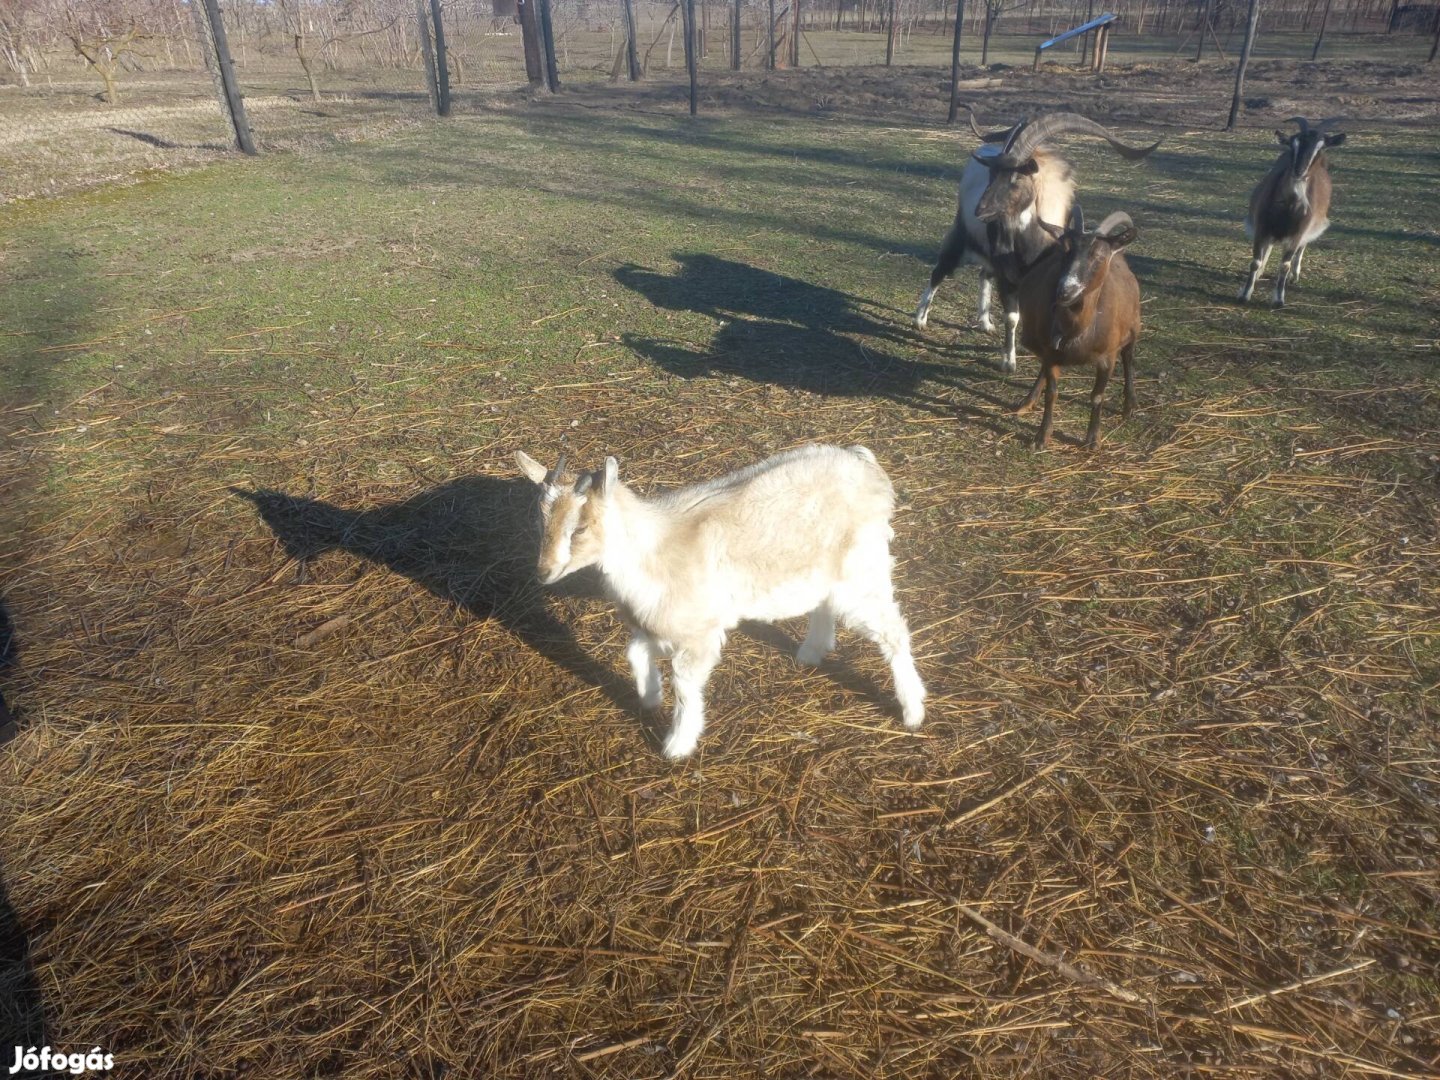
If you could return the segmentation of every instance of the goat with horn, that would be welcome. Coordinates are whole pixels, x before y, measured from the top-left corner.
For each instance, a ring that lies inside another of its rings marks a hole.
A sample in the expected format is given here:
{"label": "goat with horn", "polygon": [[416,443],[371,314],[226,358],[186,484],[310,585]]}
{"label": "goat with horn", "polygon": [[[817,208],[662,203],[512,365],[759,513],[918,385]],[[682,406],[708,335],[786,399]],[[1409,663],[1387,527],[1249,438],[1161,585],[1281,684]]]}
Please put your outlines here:
{"label": "goat with horn", "polygon": [[1332,189],[1325,149],[1343,144],[1345,134],[1311,127],[1302,116],[1290,120],[1299,130],[1291,136],[1279,130],[1274,133],[1285,148],[1252,193],[1245,223],[1246,234],[1253,240],[1253,256],[1248,276],[1237,299],[1247,303],[1276,243],[1282,245],[1281,265],[1275,279],[1272,301],[1275,308],[1284,306],[1287,281],[1299,279],[1306,246],[1325,232],[1329,225],[1328,214]]}
{"label": "goat with horn", "polygon": [[1070,165],[1051,146],[1065,135],[1089,135],[1102,139],[1126,160],[1140,160],[1152,153],[1164,139],[1140,148],[1123,142],[1104,126],[1076,113],[1053,113],[988,134],[980,133],[971,114],[970,126],[982,143],[962,172],[958,210],[913,318],[917,329],[925,329],[929,310],[939,286],[963,262],[981,267],[979,323],[982,330],[992,330],[989,308],[992,285],[998,289],[1007,320],[1002,368],[1007,374],[1016,371],[1016,344],[1020,313],[1017,288],[1026,271],[1057,242],[1043,225],[1064,226],[1075,202],[1075,185]]}

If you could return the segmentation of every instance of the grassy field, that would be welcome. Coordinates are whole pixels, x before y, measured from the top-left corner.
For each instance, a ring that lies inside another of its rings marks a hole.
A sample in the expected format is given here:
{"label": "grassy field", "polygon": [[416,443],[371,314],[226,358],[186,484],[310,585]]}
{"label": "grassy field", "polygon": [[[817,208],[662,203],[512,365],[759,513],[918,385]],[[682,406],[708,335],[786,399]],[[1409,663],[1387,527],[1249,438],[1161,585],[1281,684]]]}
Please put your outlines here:
{"label": "grassy field", "polygon": [[[972,139],[895,115],[734,109],[691,122],[647,103],[596,108],[579,98],[482,113],[0,210],[0,586],[19,646],[4,686],[23,730],[0,754],[0,923],[8,1046],[106,1047],[121,1077],[1425,1077],[1440,1071],[1439,540],[1439,152],[1433,126],[1362,125],[1334,157],[1335,219],[1281,313],[1232,303],[1249,255],[1239,223],[1246,191],[1273,156],[1268,125],[1226,136],[1173,125],[1161,150],[1137,167],[1077,145],[1073,155],[1091,216],[1125,208],[1141,230],[1131,258],[1145,297],[1137,416],[1122,426],[1116,389],[1097,455],[1078,450],[1088,379],[1063,381],[1054,450],[1033,452],[1034,419],[1007,415],[1034,373],[998,374],[998,340],[972,330],[973,278],[943,290],[923,337],[908,326]],[[512,450],[589,465],[611,452],[642,490],[701,479],[806,440],[867,443],[898,482],[897,579],[932,708],[918,737],[899,728],[883,663],[852,636],[819,672],[794,667],[795,625],[737,632],[712,683],[710,727],[693,762],[670,766],[636,712],[618,620],[583,586],[550,593],[534,585],[533,489],[513,476]],[[1121,92],[1122,130],[1141,135],[1145,100]],[[1340,108],[1312,89],[1312,116]]]}

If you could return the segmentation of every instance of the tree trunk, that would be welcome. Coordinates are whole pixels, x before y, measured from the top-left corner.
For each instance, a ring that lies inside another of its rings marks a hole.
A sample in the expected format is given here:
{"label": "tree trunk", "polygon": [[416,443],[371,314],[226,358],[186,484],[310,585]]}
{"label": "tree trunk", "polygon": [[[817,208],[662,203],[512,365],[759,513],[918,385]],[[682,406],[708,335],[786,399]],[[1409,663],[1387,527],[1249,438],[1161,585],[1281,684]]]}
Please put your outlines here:
{"label": "tree trunk", "polygon": [[993,0],[986,0],[987,4],[986,9],[982,47],[981,67],[988,65],[988,48],[991,36],[994,19],[994,13]]}
{"label": "tree trunk", "polygon": [[895,0],[888,0],[886,56],[885,63],[889,67],[893,61],[895,38]]}
{"label": "tree trunk", "polygon": [[1436,61],[1437,51],[1440,51],[1440,11],[1437,11],[1435,33],[1432,43],[1432,47],[1428,56],[1427,63]]}
{"label": "tree trunk", "polygon": [[635,20],[633,6],[633,0],[622,0],[622,5],[627,39],[625,45],[626,61],[629,81],[634,82],[639,81],[641,77],[641,72],[638,59]]}
{"label": "tree trunk", "polygon": [[1229,131],[1234,130],[1242,104],[1244,79],[1251,54],[1259,18],[1259,0],[1249,0],[1249,12],[1246,33],[1237,70],[1236,81],[1230,111],[1225,130]]}
{"label": "tree trunk", "polygon": [[958,89],[965,0],[957,0],[952,48],[952,55],[950,97],[948,115],[948,122],[952,124],[956,122],[958,111]]}
{"label": "tree trunk", "polygon": [[1210,23],[1213,0],[1205,0],[1198,26],[1198,32],[1199,40],[1194,60],[1198,63],[1202,60],[1207,30]]}
{"label": "tree trunk", "polygon": [[790,63],[793,68],[798,68],[800,64],[801,6],[801,0],[792,0],[793,16],[790,50]]}

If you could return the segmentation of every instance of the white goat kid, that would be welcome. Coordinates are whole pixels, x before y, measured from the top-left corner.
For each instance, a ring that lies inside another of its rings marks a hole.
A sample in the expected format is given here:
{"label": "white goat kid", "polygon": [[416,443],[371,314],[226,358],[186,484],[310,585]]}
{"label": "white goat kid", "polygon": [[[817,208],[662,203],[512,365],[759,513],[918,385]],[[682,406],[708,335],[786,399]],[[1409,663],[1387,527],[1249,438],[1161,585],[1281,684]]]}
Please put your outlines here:
{"label": "white goat kid", "polygon": [[796,656],[801,664],[816,665],[834,648],[837,619],[875,642],[891,666],[905,726],[913,730],[923,723],[925,690],[911,657],[909,631],[894,599],[889,546],[894,499],[893,485],[868,448],[813,445],[791,450],[719,479],[644,499],[619,481],[617,459],[608,456],[601,471],[567,474],[564,458],[550,471],[521,451],[514,456],[523,474],[541,487],[544,530],[538,565],[539,579],[548,585],[583,567],[596,565],[632,636],[627,652],[643,708],[659,708],[664,689],[656,657],[670,655],[675,685],[674,723],[663,752],[674,760],[693,752],[704,727],[704,689],[729,631],[746,619],[769,622],[809,613],[809,631]]}

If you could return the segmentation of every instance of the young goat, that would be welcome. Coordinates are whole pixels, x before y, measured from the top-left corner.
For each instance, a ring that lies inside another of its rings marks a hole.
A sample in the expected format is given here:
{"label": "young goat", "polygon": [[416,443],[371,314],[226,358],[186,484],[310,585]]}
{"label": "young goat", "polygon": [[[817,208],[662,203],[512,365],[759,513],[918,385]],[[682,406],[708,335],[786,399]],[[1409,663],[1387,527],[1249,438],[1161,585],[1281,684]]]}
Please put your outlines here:
{"label": "young goat", "polygon": [[1343,133],[1312,130],[1304,117],[1295,117],[1288,121],[1297,125],[1300,131],[1290,137],[1277,129],[1277,140],[1286,147],[1262,181],[1253,190],[1245,223],[1246,235],[1253,240],[1253,257],[1248,276],[1238,295],[1239,302],[1248,302],[1274,244],[1282,244],[1283,256],[1275,281],[1272,301],[1275,308],[1284,306],[1286,285],[1292,274],[1298,282],[1306,246],[1326,231],[1332,187],[1325,148],[1342,144],[1346,137]]}
{"label": "young goat", "polygon": [[981,134],[970,119],[973,132],[983,141],[962,173],[958,207],[953,224],[944,241],[927,288],[921,294],[914,317],[916,329],[925,329],[930,306],[939,286],[963,261],[981,266],[980,328],[990,331],[989,306],[992,282],[997,287],[1005,310],[1006,326],[1002,368],[1007,374],[1016,371],[1016,342],[1020,311],[1016,290],[1027,269],[1056,244],[1045,223],[1058,225],[1070,219],[1076,189],[1069,164],[1048,145],[1065,134],[1085,134],[1101,138],[1126,160],[1142,159],[1160,146],[1160,140],[1147,147],[1133,147],[1119,141],[1106,127],[1077,114],[1058,113],[1019,123],[1008,130]]}
{"label": "young goat", "polygon": [[891,665],[905,727],[918,728],[923,720],[925,690],[912,660],[908,628],[893,597],[889,544],[895,495],[890,481],[868,448],[813,445],[791,450],[713,481],[643,498],[619,481],[616,458],[607,457],[603,469],[575,476],[564,471],[564,458],[550,471],[522,452],[515,453],[521,473],[542,488],[543,539],[538,566],[539,579],[548,585],[581,568],[596,565],[632,636],[627,652],[643,708],[658,709],[664,693],[656,656],[670,654],[675,685],[674,723],[663,752],[674,760],[692,753],[704,726],[703,691],[729,631],[744,619],[770,622],[809,613],[808,633],[795,658],[802,664],[815,665],[834,648],[837,619],[873,640]]}
{"label": "young goat", "polygon": [[1033,409],[1043,384],[1045,392],[1043,417],[1035,445],[1042,448],[1050,442],[1059,371],[1062,367],[1095,366],[1097,376],[1091,395],[1091,414],[1084,446],[1098,448],[1101,402],[1118,357],[1123,362],[1124,382],[1123,417],[1128,420],[1135,406],[1133,359],[1140,328],[1140,304],[1138,284],[1120,251],[1138,235],[1128,215],[1119,212],[1109,215],[1094,233],[1086,233],[1078,207],[1069,229],[1051,227],[1059,243],[1022,279],[1019,289],[1024,345],[1039,357],[1041,370],[1027,397],[1014,410],[1017,415]]}

